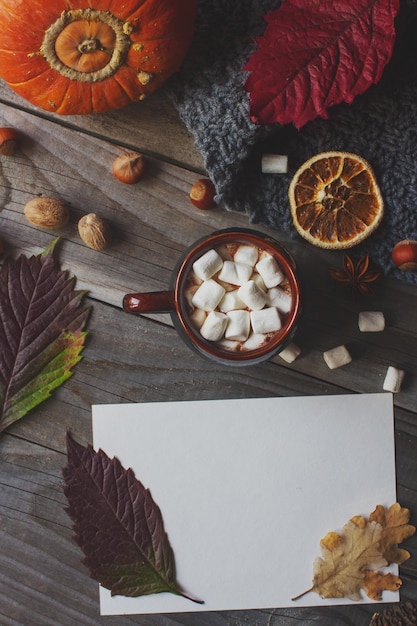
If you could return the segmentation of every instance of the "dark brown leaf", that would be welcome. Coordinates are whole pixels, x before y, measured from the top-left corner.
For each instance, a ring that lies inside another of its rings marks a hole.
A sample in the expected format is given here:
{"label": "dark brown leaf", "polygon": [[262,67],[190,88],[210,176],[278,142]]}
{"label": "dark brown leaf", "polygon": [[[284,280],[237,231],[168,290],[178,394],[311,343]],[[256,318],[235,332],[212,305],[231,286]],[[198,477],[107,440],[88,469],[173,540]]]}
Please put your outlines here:
{"label": "dark brown leaf", "polygon": [[133,597],[163,592],[168,592],[185,597],[195,602],[202,603],[181,590],[176,581],[174,555],[164,528],[161,512],[150,493],[135,476],[131,469],[125,470],[117,458],[110,459],[102,450],[95,452],[91,446],[83,447],[67,434],[68,465],[63,469],[65,484],[64,491],[69,503],[67,511],[74,523],[75,539],[85,555],[84,563],[89,568],[91,576],[106,588],[111,590],[111,594]]}

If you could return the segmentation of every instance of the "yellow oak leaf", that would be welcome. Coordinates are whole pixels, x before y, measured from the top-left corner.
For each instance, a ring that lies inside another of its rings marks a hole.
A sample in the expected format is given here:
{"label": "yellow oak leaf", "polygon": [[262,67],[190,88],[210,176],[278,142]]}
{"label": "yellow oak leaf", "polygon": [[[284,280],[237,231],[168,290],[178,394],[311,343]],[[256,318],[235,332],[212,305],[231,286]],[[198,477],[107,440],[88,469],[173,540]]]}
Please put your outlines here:
{"label": "yellow oak leaf", "polygon": [[382,600],[382,591],[387,590],[392,591],[396,591],[401,587],[402,583],[401,578],[391,573],[382,574],[381,572],[377,571],[365,570],[364,575],[364,588],[369,598],[379,601]]}
{"label": "yellow oak leaf", "polygon": [[353,516],[339,533],[331,531],[320,541],[322,556],[315,560],[312,588],[292,599],[295,600],[310,592],[314,592],[325,598],[348,598],[355,601],[362,599],[361,590],[374,600],[381,600],[383,590],[396,591],[401,585],[401,579],[391,573],[382,573],[376,568],[382,568],[394,563],[401,564],[410,557],[409,551],[398,548],[398,544],[414,534],[416,528],[409,524],[410,511],[396,503],[387,509],[381,505],[377,506],[367,519],[360,515]]}
{"label": "yellow oak leaf", "polygon": [[397,545],[414,534],[415,530],[414,526],[408,524],[410,516],[409,510],[401,507],[399,503],[395,503],[387,509],[381,505],[378,505],[369,517],[369,521],[377,521],[383,528],[380,546],[382,552],[389,563],[394,563],[401,564],[405,561],[410,558],[410,553],[406,550],[397,547]]}

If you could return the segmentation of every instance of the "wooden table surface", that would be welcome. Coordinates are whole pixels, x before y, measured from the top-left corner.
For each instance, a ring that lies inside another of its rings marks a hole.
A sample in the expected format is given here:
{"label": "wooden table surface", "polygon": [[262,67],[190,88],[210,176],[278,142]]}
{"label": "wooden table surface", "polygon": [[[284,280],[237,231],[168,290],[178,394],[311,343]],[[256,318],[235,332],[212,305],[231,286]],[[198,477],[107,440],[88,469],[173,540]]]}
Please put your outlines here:
{"label": "wooden table surface", "polygon": [[[63,118],[44,114],[0,86],[0,125],[16,127],[22,134],[22,143],[14,156],[0,159],[0,235],[10,256],[39,254],[58,233],[61,238],[57,249],[61,266],[77,277],[77,287],[88,290],[87,304],[92,306],[85,349],[72,377],[38,408],[6,430],[0,437],[0,546],[0,624],[29,626],[118,625],[138,624],[160,626],[291,626],[295,624],[346,625],[367,626],[376,605],[315,609],[301,608],[155,616],[103,617],[99,615],[98,586],[81,562],[83,555],[72,539],[71,523],[66,513],[61,471],[66,462],[65,432],[70,428],[77,440],[86,444],[92,441],[91,404],[380,392],[388,365],[404,369],[407,374],[402,390],[394,396],[398,502],[411,509],[412,521],[417,522],[417,288],[400,280],[380,279],[373,300],[357,302],[336,285],[328,275],[328,266],[341,264],[342,253],[322,251],[301,240],[274,233],[296,258],[305,283],[305,311],[295,340],[303,354],[290,366],[278,357],[269,362],[240,369],[213,364],[190,351],[179,338],[168,315],[130,316],[120,309],[125,292],[166,290],[174,264],[183,251],[198,238],[222,227],[248,226],[247,217],[222,210],[198,211],[189,203],[188,194],[193,181],[205,174],[202,159],[163,90],[146,102],[115,112],[95,116]],[[71,205],[71,221],[64,230],[54,234],[31,226],[24,218],[23,207],[28,200],[39,195],[59,197]],[[115,242],[104,252],[89,250],[79,239],[76,225],[80,216],[94,211],[111,221]],[[111,174],[112,160],[128,148],[145,153],[150,159],[150,172],[139,185],[121,185]],[[399,569],[403,580],[401,599],[417,600],[417,537],[412,538],[405,544],[414,556]],[[359,333],[357,326],[358,311],[366,308],[384,311],[388,326],[383,333]],[[352,353],[352,364],[332,371],[323,361],[322,352],[344,343]]]}

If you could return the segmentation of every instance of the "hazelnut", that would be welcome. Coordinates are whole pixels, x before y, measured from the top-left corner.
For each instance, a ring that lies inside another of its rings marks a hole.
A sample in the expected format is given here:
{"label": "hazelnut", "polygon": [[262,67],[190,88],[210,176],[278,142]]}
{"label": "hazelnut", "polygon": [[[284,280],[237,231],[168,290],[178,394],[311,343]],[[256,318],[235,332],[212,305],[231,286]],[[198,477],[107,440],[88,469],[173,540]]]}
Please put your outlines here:
{"label": "hazelnut", "polygon": [[78,223],[78,230],[81,238],[86,245],[91,248],[99,251],[104,249],[111,243],[112,233],[109,224],[99,216],[94,213],[90,213],[81,218]]}
{"label": "hazelnut", "polygon": [[190,199],[193,205],[200,209],[205,210],[213,207],[214,203],[214,198],[216,193],[214,185],[210,179],[198,179],[193,185],[190,192]]}
{"label": "hazelnut", "polygon": [[392,251],[392,261],[399,269],[404,270],[417,271],[417,241],[408,239],[399,242],[395,245]]}
{"label": "hazelnut", "polygon": [[24,213],[28,221],[35,226],[48,230],[53,230],[62,228],[68,224],[70,215],[68,206],[61,200],[48,197],[37,197],[27,202],[24,208]]}
{"label": "hazelnut", "polygon": [[143,155],[133,152],[129,152],[119,156],[114,160],[112,168],[113,175],[120,181],[126,184],[134,184],[140,181],[144,175],[146,163]]}
{"label": "hazelnut", "polygon": [[0,130],[0,155],[9,156],[13,155],[15,151],[18,141],[18,132],[13,128],[6,127],[2,127]]}

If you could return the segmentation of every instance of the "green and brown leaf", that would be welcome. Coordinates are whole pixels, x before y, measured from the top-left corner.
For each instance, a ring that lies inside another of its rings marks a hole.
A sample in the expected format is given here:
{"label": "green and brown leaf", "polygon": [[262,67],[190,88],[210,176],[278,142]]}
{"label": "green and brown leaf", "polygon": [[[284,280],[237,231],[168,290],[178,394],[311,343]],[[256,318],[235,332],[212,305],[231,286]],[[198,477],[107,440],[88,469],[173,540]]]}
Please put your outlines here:
{"label": "green and brown leaf", "polygon": [[28,258],[21,256],[17,260],[7,259],[0,271],[0,432],[25,415],[32,409],[50,396],[51,392],[72,375],[71,369],[80,360],[86,334],[83,330],[90,310],[82,306],[81,302],[85,292],[74,290],[75,278],[68,277],[67,272],[61,270],[53,255],[57,239],[42,254]]}
{"label": "green and brown leaf", "polygon": [[91,446],[83,447],[67,434],[68,465],[63,469],[65,484],[64,491],[69,503],[67,512],[74,523],[75,539],[85,555],[84,564],[89,568],[91,576],[114,595],[134,597],[164,592],[182,596],[195,602],[203,603],[183,592],[176,581],[174,554],[165,531],[161,512],[150,493],[135,476],[132,469],[125,469],[117,458],[110,459],[102,450],[95,452]]}

